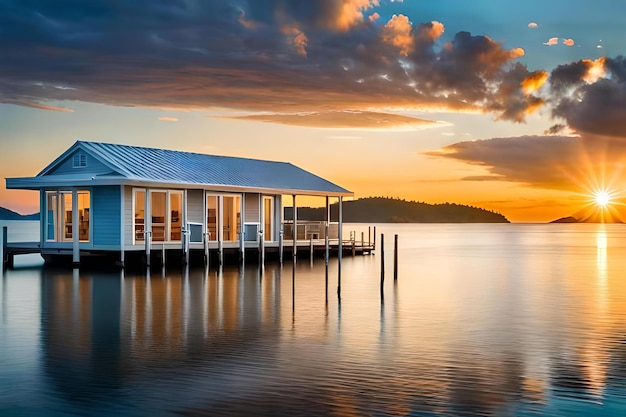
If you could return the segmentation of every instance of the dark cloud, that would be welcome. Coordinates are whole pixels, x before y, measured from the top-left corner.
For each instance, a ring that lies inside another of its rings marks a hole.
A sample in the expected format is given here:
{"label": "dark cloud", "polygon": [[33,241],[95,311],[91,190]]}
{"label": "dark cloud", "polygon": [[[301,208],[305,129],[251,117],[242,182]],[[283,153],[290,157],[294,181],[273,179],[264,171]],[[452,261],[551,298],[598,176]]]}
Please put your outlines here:
{"label": "dark cloud", "polygon": [[578,131],[608,136],[626,138],[626,59],[621,56],[615,58],[601,58],[595,61],[584,60],[557,67],[550,75],[550,84],[552,92],[552,114],[557,118],[564,119],[570,127]]}
{"label": "dark cloud", "polygon": [[[503,180],[521,183],[538,188],[565,189],[576,191],[597,186],[601,182],[619,178],[624,169],[624,162],[626,158],[626,143],[606,137],[586,135],[582,137],[556,136],[527,136],[460,142],[435,151],[425,152],[430,156],[448,158],[465,162],[471,164],[485,167],[492,176],[480,176],[479,179]],[[476,180],[476,177],[468,177],[467,180]]]}
{"label": "dark cloud", "polygon": [[531,74],[523,65],[513,63],[524,52],[520,49],[508,50],[488,37],[459,32],[450,43],[442,45],[438,42],[444,26],[436,22],[415,25],[398,16],[392,24],[368,17],[376,12],[377,0],[319,0],[313,1],[279,0],[217,0],[197,1],[175,0],[138,0],[130,2],[90,1],[5,0],[0,3],[0,102],[31,106],[50,106],[50,101],[76,100],[123,106],[145,106],[195,108],[227,107],[254,111],[293,112],[364,110],[375,108],[428,108],[469,109],[493,112],[497,118],[519,121],[542,103],[538,97],[523,92],[520,83]]}

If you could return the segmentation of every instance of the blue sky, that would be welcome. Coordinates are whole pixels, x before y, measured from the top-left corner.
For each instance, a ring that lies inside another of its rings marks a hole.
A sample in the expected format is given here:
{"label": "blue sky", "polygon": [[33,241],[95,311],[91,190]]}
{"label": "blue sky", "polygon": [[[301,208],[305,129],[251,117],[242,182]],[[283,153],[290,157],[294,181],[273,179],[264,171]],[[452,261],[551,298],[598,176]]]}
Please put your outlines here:
{"label": "blue sky", "polygon": [[[438,1],[342,0],[297,1],[293,0],[135,1],[130,3],[103,1],[0,1],[0,173],[2,177],[33,176],[77,139],[91,140],[268,159],[290,161],[355,191],[357,196],[386,195],[436,203],[447,201],[470,204],[496,210],[517,221],[544,221],[576,211],[597,188],[610,188],[616,196],[626,183],[621,170],[626,151],[626,80],[623,19],[626,4],[613,1],[539,1],[511,2],[447,0]],[[36,194],[0,189],[0,205],[23,212],[37,211]]]}

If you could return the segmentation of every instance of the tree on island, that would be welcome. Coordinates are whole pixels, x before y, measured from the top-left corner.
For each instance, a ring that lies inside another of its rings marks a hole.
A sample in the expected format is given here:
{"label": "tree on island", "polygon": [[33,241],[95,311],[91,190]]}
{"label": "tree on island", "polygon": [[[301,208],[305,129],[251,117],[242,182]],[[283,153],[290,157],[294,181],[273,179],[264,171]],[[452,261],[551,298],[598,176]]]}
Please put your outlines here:
{"label": "tree on island", "polygon": [[[508,219],[499,213],[481,208],[453,203],[431,204],[397,198],[381,197],[368,197],[362,199],[343,201],[343,218],[344,222],[361,223],[509,223]],[[302,220],[310,220],[321,221],[325,220],[325,208],[298,207],[298,218]],[[338,203],[333,203],[331,207],[331,220],[336,221],[338,217]],[[284,215],[288,219],[292,218],[292,208],[287,207]]]}

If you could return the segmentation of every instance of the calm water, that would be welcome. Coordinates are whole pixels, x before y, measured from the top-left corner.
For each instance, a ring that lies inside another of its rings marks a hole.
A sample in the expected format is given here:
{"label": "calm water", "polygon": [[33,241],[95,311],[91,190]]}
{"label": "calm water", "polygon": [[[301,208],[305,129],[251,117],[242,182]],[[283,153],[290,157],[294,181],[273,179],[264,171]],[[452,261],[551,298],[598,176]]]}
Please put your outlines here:
{"label": "calm water", "polygon": [[[341,302],[337,297],[337,259],[330,261],[327,300],[323,260],[300,259],[294,271],[291,264],[267,266],[262,275],[254,265],[213,270],[154,269],[148,274],[43,269],[37,257],[20,258],[17,269],[4,272],[0,284],[0,416],[109,415],[211,416],[215,415],[458,416],[626,416],[626,225],[504,225],[390,225],[377,227],[387,237],[384,303],[380,296],[380,255],[343,259]],[[393,282],[391,240],[394,233],[400,234],[399,281]],[[344,234],[352,230],[362,231],[359,226],[347,225]],[[16,236],[31,233],[26,225]]]}

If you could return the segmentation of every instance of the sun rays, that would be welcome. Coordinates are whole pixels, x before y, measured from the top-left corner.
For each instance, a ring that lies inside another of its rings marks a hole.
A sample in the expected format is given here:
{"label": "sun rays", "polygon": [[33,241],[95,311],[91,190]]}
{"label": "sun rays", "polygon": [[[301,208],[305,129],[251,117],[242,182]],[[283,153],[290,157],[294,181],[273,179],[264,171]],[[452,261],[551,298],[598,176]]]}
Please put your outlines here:
{"label": "sun rays", "polygon": [[581,141],[577,157],[579,161],[577,169],[562,169],[566,175],[581,191],[576,194],[576,199],[580,201],[582,208],[573,215],[579,222],[609,223],[623,223],[626,217],[623,213],[626,208],[624,193],[620,190],[625,186],[622,181],[623,175],[623,166],[616,156],[624,153],[623,149],[610,140],[596,138],[593,142],[586,140]]}

